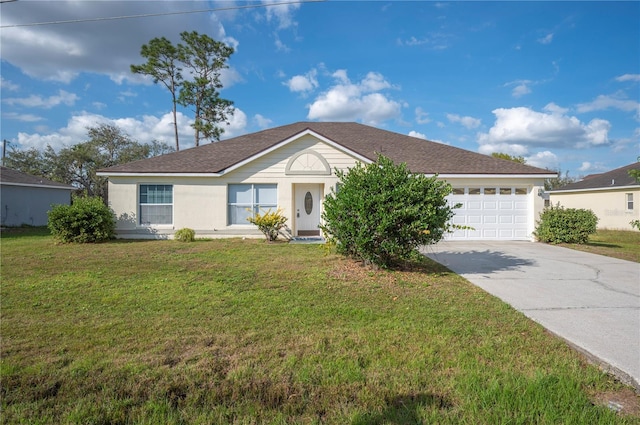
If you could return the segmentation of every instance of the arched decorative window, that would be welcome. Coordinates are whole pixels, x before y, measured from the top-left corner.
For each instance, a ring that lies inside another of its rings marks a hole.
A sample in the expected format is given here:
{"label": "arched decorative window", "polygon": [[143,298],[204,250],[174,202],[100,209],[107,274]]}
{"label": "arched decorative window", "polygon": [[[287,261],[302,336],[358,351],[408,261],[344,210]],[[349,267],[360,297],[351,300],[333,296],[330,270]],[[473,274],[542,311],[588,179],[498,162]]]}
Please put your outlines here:
{"label": "arched decorative window", "polygon": [[285,175],[331,175],[331,169],[327,161],[318,153],[311,149],[307,149],[292,157],[288,162],[285,169]]}

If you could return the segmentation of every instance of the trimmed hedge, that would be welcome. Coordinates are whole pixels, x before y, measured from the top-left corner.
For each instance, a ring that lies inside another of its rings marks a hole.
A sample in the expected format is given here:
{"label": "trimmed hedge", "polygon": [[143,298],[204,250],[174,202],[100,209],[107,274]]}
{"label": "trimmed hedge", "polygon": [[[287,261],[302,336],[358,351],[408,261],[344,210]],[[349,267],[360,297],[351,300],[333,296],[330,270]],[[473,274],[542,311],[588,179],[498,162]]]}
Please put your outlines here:
{"label": "trimmed hedge", "polygon": [[533,233],[536,238],[542,242],[555,244],[562,243],[571,243],[582,244],[587,243],[590,235],[596,233],[596,228],[598,220],[597,216],[591,210],[585,209],[564,208],[558,205],[558,206],[546,208],[541,215],[536,229]]}

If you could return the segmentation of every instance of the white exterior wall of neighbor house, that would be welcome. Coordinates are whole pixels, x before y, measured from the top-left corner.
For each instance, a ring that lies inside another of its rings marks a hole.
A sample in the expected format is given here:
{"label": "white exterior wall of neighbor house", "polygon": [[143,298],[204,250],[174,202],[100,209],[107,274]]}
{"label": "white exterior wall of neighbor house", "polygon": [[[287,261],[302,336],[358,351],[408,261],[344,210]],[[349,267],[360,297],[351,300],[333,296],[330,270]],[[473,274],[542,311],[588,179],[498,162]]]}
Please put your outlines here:
{"label": "white exterior wall of neighbor house", "polygon": [[5,184],[0,185],[1,213],[1,226],[19,226],[23,225],[38,226],[45,226],[48,222],[48,212],[52,206],[58,204],[69,205],[71,201],[71,188],[59,188],[53,187]]}
{"label": "white exterior wall of neighbor house", "polygon": [[[633,230],[629,222],[640,219],[640,188],[636,187],[622,188],[600,190],[586,190],[570,192],[552,192],[550,195],[550,200],[553,205],[559,204],[566,208],[591,209],[599,219],[597,228],[601,229],[622,230]],[[633,209],[629,210],[627,207],[627,194],[633,194]]]}

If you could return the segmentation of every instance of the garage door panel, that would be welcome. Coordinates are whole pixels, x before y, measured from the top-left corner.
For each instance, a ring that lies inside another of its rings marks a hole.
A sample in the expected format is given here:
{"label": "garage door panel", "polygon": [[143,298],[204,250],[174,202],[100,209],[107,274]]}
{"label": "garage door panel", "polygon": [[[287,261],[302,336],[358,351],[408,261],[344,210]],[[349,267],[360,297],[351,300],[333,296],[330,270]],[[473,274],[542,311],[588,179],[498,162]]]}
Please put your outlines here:
{"label": "garage door panel", "polygon": [[469,201],[467,204],[467,210],[481,210],[482,208],[482,203],[478,201]]}
{"label": "garage door panel", "polygon": [[502,239],[512,239],[514,236],[514,230],[512,229],[499,229],[499,238]]}
{"label": "garage door panel", "polygon": [[498,203],[495,201],[484,201],[483,204],[483,210],[497,210],[498,208]]}
{"label": "garage door panel", "polygon": [[490,229],[483,229],[482,232],[482,237],[485,238],[489,239],[493,239],[497,238],[497,229],[493,229],[489,228]]}
{"label": "garage door panel", "polygon": [[453,217],[452,222],[455,224],[459,225],[463,225],[467,224],[467,217],[466,217],[462,215],[457,215]]}
{"label": "garage door panel", "polygon": [[467,223],[471,225],[477,225],[482,223],[482,216],[478,215],[470,216],[472,215],[468,216],[467,217]]}
{"label": "garage door panel", "polygon": [[482,218],[483,223],[486,224],[496,224],[498,221],[497,216],[493,215],[484,215]]}
{"label": "garage door panel", "polygon": [[513,224],[514,222],[514,217],[511,215],[501,215],[499,218],[499,223],[502,224]]}
{"label": "garage door panel", "polygon": [[500,210],[513,210],[514,208],[514,202],[510,201],[501,201],[500,200],[499,205]]}

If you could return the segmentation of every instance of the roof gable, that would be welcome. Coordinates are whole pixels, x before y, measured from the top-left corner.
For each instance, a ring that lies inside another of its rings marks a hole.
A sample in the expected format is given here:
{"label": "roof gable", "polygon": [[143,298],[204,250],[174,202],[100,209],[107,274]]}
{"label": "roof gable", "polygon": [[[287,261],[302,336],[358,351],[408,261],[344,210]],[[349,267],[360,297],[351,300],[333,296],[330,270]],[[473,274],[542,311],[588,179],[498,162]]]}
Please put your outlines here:
{"label": "roof gable", "polygon": [[311,134],[323,141],[365,162],[374,162],[379,154],[385,155],[397,163],[406,163],[411,172],[425,174],[449,174],[536,175],[547,177],[555,172],[492,157],[443,144],[416,138],[352,122],[299,122],[293,124],[282,126],[160,156],[111,167],[99,171],[103,175],[134,174],[206,174],[221,175],[256,159],[307,134]]}
{"label": "roof gable", "polygon": [[569,184],[551,192],[575,191],[584,190],[599,190],[614,189],[640,185],[633,177],[628,174],[629,170],[636,169],[640,169],[640,163],[636,162],[610,171],[605,173],[590,176],[580,181]]}

